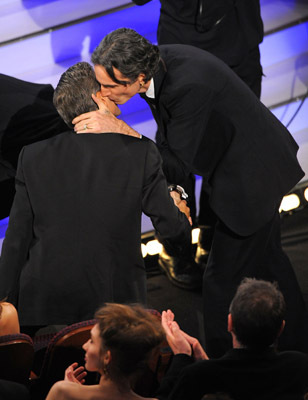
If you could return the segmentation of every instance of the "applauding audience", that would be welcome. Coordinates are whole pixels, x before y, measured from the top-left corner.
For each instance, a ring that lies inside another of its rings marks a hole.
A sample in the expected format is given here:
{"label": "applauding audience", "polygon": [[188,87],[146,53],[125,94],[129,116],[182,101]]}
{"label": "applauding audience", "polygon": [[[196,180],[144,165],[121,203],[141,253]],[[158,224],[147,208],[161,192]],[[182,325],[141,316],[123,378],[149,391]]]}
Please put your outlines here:
{"label": "applauding audience", "polygon": [[228,319],[228,331],[232,334],[233,348],[220,358],[209,360],[197,339],[191,337],[182,331],[174,319],[174,315],[170,310],[162,313],[162,323],[167,335],[167,340],[175,355],[171,366],[160,387],[157,397],[161,399],[166,398],[174,400],[200,400],[204,394],[223,392],[238,400],[283,399],[303,399],[304,394],[308,391],[308,355],[294,351],[276,352],[276,343],[284,327],[285,302],[281,293],[274,284],[264,281],[246,278],[240,285],[231,304]]}
{"label": "applauding audience", "polygon": [[83,386],[86,373],[83,367],[78,367],[77,363],[71,365],[66,371],[64,380],[56,383],[51,389],[46,400],[65,400],[124,399],[131,400],[144,398],[135,394],[131,388],[131,383],[139,372],[143,370],[154,349],[163,341],[165,334],[158,320],[150,313],[140,306],[131,306],[116,304],[108,304],[96,312],[97,323],[91,331],[91,339],[82,346],[86,352],[85,359],[85,368],[89,371],[96,371],[102,374],[98,385]]}

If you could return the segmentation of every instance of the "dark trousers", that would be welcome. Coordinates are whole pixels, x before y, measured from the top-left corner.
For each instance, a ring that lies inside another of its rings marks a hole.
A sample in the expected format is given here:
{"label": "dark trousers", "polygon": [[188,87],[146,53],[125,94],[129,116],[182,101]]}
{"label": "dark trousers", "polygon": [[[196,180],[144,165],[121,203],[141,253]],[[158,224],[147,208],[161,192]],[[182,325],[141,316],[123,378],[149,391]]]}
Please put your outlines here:
{"label": "dark trousers", "polygon": [[279,350],[297,350],[308,352],[308,316],[302,294],[292,267],[288,258],[282,249],[280,230],[280,218],[278,210],[273,219],[263,227],[251,236],[243,237],[237,235],[230,230],[219,220],[216,224],[212,246],[203,281],[204,322],[205,328],[205,346],[209,357],[219,357],[232,347],[231,336],[227,331],[227,318],[229,306],[239,284],[244,277],[252,277],[277,282],[286,302],[286,324],[285,329],[280,338],[278,344]]}

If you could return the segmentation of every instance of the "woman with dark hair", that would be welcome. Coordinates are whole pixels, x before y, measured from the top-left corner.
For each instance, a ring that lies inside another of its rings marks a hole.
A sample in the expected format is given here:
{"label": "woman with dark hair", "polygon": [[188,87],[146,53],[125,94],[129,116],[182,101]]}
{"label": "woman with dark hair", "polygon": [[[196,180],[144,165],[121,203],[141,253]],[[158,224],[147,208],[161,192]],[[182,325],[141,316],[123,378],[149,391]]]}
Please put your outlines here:
{"label": "woman with dark hair", "polygon": [[[85,352],[85,367],[78,367],[77,363],[72,364],[66,371],[64,380],[56,383],[51,389],[46,400],[79,400],[111,399],[132,400],[137,399],[141,400],[145,398],[136,394],[131,387],[131,383],[139,372],[143,370],[155,348],[164,340],[165,334],[158,319],[140,306],[132,306],[110,303],[98,310],[95,316],[97,322],[91,331],[91,337],[83,346]],[[86,374],[85,370],[101,373],[101,377],[98,385],[82,386]]]}

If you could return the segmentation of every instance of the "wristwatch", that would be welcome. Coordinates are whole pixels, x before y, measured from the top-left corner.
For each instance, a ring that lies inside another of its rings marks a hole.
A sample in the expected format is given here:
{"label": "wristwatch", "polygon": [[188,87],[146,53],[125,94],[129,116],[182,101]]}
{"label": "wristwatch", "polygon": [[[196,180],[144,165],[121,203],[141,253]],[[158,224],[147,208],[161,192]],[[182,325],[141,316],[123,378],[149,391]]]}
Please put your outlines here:
{"label": "wristwatch", "polygon": [[175,191],[180,194],[182,200],[186,200],[188,199],[188,195],[185,191],[184,188],[179,185],[173,184],[169,185],[168,186],[168,191],[170,192]]}

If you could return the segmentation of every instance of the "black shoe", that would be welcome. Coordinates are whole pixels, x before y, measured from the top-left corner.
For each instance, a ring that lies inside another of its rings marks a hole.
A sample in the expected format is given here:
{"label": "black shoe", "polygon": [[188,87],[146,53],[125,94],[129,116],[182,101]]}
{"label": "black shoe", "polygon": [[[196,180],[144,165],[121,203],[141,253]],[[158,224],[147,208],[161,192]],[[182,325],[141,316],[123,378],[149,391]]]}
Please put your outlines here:
{"label": "black shoe", "polygon": [[169,280],[175,285],[183,289],[192,290],[196,289],[201,287],[202,283],[202,273],[200,269],[196,264],[193,259],[189,260],[182,259],[177,257],[169,256],[163,248],[163,249],[159,256],[158,262],[161,268],[166,274]]}

